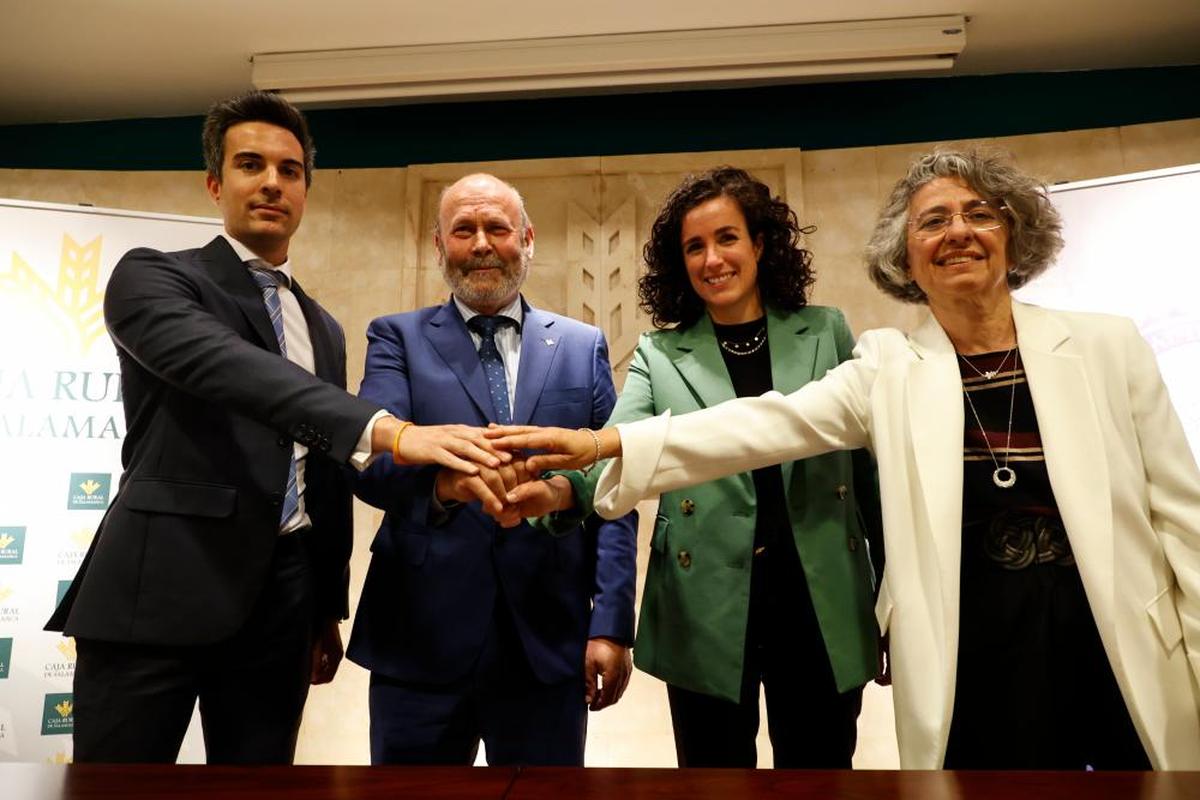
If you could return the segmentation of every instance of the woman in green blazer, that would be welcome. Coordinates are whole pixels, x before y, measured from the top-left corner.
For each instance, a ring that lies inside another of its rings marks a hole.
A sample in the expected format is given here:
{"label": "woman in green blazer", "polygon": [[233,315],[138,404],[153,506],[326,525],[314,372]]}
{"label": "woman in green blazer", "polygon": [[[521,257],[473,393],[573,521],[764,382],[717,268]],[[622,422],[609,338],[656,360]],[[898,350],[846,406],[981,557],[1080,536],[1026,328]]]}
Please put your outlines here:
{"label": "woman in green blazer", "polygon": [[[755,767],[760,684],[765,687],[769,729],[776,768],[849,768],[854,750],[862,686],[878,674],[877,627],[873,614],[875,574],[882,568],[878,500],[870,457],[862,452],[831,454],[736,475],[660,497],[634,652],[637,667],[667,682],[679,766]],[[686,179],[667,199],[644,250],[648,270],[639,281],[639,298],[658,330],[642,336],[609,426],[669,411],[678,414],[771,390],[790,393],[851,357],[852,336],[839,310],[806,305],[806,293],[813,280],[795,214],[762,183],[742,170],[724,166]],[[579,510],[589,511],[598,471],[569,474]]]}

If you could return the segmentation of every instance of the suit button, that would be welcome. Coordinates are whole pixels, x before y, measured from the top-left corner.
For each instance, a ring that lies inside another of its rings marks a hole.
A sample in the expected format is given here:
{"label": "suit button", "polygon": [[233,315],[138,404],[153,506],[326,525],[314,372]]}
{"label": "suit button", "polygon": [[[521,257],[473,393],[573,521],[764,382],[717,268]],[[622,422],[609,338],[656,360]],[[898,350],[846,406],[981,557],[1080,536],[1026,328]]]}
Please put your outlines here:
{"label": "suit button", "polygon": [[857,537],[851,536],[848,541],[848,546],[850,551],[856,551],[858,546],[858,541]]}
{"label": "suit button", "polygon": [[319,449],[324,452],[328,452],[331,448],[331,442],[327,439],[322,439],[319,444]]}
{"label": "suit button", "polygon": [[695,503],[690,499],[685,499],[681,501],[680,506],[681,512],[686,516],[691,516],[695,510]]}
{"label": "suit button", "polygon": [[848,493],[847,485],[840,485],[836,488],[835,492],[838,499],[844,501]]}
{"label": "suit button", "polygon": [[290,445],[291,441],[285,436],[281,436],[277,440],[278,446],[282,447],[286,447]]}
{"label": "suit button", "polygon": [[275,507],[281,507],[283,503],[283,494],[275,492],[268,495],[269,504]]}
{"label": "suit button", "polygon": [[682,568],[686,569],[690,567],[691,563],[691,556],[689,552],[685,550],[680,550],[677,556],[678,562]]}

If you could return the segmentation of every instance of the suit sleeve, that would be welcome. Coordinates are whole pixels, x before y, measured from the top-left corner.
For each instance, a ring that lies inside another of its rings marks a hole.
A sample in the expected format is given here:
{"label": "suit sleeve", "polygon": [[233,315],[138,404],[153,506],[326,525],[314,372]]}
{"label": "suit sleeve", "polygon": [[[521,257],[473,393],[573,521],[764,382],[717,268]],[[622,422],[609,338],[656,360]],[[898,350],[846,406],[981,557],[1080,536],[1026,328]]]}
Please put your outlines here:
{"label": "suit sleeve", "polygon": [[595,511],[604,517],[623,514],[644,497],[763,467],[834,451],[861,448],[869,445],[870,390],[875,378],[886,331],[866,333],[855,350],[855,357],[787,396],[774,391],[755,397],[743,397],[693,412],[673,416],[668,413],[619,426],[623,457],[609,462],[596,487]]}
{"label": "suit sleeve", "polygon": [[[637,512],[632,510],[616,519],[605,521],[591,514],[585,524],[595,527],[597,547],[593,605],[589,628],[589,637],[608,637],[626,644],[632,644],[634,633],[634,607],[636,578]],[[595,428],[605,424],[613,410],[616,397],[606,343],[602,332],[596,331],[593,349],[593,392],[592,415],[589,426]]]}
{"label": "suit sleeve", "polygon": [[[406,520],[423,528],[429,523],[430,503],[439,466],[435,465],[397,465],[389,458],[378,458],[354,478],[354,493],[365,502],[390,514],[397,520]],[[401,420],[412,420],[413,406],[406,348],[401,330],[387,316],[373,321],[366,332],[368,341],[363,379],[359,391],[360,398],[379,405]]]}
{"label": "suit sleeve", "polygon": [[1171,403],[1152,351],[1131,322],[1126,321],[1127,361],[1130,370],[1129,387],[1137,435],[1146,474],[1150,523],[1157,534],[1165,557],[1175,577],[1174,596],[1193,677],[1200,683],[1200,475],[1181,423]]}
{"label": "suit sleeve", "polygon": [[140,248],[125,255],[117,265],[107,285],[104,300],[106,327],[119,347],[145,369],[172,386],[201,399],[242,414],[306,444],[315,445],[337,461],[348,460],[365,425],[377,408],[318,378],[278,355],[249,342],[217,317],[201,301],[201,290],[193,274],[196,268],[185,264],[178,255]]}

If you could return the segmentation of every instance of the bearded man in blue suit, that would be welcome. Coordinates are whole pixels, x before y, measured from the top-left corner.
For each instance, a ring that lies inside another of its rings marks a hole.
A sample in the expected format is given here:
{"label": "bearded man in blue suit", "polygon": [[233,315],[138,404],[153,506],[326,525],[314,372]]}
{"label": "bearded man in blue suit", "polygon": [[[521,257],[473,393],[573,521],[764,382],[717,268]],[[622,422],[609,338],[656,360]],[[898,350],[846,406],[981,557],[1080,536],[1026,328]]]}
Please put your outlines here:
{"label": "bearded man in blue suit", "polygon": [[[558,538],[522,521],[552,506],[556,493],[572,491],[563,477],[539,482],[542,505],[506,506],[505,492],[529,478],[520,462],[462,477],[434,466],[399,466],[381,459],[358,477],[358,497],[387,512],[373,543],[371,561],[347,656],[371,671],[370,702],[372,763],[470,764],[483,740],[489,764],[582,764],[588,707],[597,710],[618,701],[628,680],[634,620],[636,514],[609,523],[593,518]],[[370,327],[361,396],[414,423],[507,423],[596,428],[606,421],[616,400],[605,339],[597,328],[529,306],[519,293],[533,253],[534,231],[517,190],[491,175],[468,175],[446,189],[440,200],[434,244],[453,295],[447,304],[375,319]]]}

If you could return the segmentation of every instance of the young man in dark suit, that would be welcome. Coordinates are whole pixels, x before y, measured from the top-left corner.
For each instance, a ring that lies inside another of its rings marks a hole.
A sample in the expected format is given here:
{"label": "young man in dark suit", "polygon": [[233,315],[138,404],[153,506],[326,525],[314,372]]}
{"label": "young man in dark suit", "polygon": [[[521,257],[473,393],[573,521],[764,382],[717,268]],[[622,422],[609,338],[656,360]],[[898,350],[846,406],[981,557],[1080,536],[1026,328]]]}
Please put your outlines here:
{"label": "young man in dark suit", "polygon": [[470,461],[497,462],[476,444],[481,435],[462,427],[432,429],[406,426],[376,405],[345,393],[345,343],[340,325],[293,280],[288,245],[302,218],[313,169],[313,146],[302,114],[277,95],[254,92],[212,106],[203,128],[207,190],[223,216],[225,232],[201,249],[167,253],[137,248],[120,259],[107,286],[103,312],[120,360],[127,427],[120,487],[74,581],[47,627],[76,637],[74,760],[174,762],[198,697],[209,763],[291,763],[308,685],[331,681],[343,653],[337,621],[347,616],[347,577],[352,538],[351,498],[345,464],[363,468],[380,452],[395,452],[404,461],[437,463],[474,472]]}

